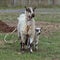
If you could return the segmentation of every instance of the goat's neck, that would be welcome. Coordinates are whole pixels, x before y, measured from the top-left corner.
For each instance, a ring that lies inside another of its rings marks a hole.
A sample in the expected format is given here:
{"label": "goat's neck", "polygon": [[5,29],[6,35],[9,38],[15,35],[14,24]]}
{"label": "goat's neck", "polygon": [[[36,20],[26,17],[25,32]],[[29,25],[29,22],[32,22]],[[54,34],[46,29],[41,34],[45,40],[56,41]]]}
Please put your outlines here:
{"label": "goat's neck", "polygon": [[27,21],[31,21],[33,19],[28,17],[30,16],[27,15],[27,12],[25,12],[26,19]]}
{"label": "goat's neck", "polygon": [[28,18],[30,17],[26,16],[26,20],[28,21],[32,21],[33,18]]}

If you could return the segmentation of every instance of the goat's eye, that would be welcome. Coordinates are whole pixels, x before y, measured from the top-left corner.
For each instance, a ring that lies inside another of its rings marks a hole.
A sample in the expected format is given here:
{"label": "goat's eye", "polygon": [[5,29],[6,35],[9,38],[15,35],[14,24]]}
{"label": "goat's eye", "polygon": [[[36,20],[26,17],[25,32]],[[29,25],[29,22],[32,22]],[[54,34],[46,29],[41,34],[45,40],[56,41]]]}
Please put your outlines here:
{"label": "goat's eye", "polygon": [[30,9],[27,11],[31,13],[31,10]]}
{"label": "goat's eye", "polygon": [[35,28],[36,32],[40,31],[37,29],[36,29]]}
{"label": "goat's eye", "polygon": [[28,9],[26,9],[26,11],[31,13],[31,11],[28,7]]}
{"label": "goat's eye", "polygon": [[33,11],[35,11],[34,8]]}

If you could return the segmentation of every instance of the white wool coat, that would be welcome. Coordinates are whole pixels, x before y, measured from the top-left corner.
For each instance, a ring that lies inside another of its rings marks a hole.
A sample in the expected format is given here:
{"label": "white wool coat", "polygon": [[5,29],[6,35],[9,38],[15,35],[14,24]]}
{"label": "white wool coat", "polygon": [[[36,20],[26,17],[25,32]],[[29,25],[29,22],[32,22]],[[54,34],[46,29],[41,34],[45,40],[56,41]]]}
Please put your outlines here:
{"label": "white wool coat", "polygon": [[[21,36],[22,38],[22,42],[26,42],[24,40],[24,38],[25,40],[24,35],[27,34],[27,32],[26,28],[29,23],[30,23],[29,20],[27,24],[26,14],[22,14],[16,19],[18,19],[18,23],[17,27],[18,33],[18,37]],[[34,39],[35,33],[35,21],[32,17],[31,24],[31,26],[29,27],[31,27],[28,32],[29,36],[30,34],[30,43],[32,43]]]}

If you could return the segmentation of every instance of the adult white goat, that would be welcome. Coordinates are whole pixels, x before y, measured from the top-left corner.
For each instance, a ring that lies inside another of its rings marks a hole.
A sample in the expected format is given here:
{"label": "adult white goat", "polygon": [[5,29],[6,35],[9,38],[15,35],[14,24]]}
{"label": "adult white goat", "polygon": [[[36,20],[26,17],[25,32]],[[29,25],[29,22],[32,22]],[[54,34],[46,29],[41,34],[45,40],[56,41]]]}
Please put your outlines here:
{"label": "adult white goat", "polygon": [[[30,52],[33,52],[32,48],[32,44],[34,40],[35,32],[35,23],[34,16],[35,16],[34,12],[35,8],[32,9],[31,7],[24,7],[26,8],[25,13],[21,14],[18,18],[18,24],[17,28],[18,32],[18,37],[22,39],[20,41],[21,47],[21,51],[24,51],[24,46],[27,39],[27,41],[29,46]],[[27,38],[26,39],[26,37],[27,37]]]}

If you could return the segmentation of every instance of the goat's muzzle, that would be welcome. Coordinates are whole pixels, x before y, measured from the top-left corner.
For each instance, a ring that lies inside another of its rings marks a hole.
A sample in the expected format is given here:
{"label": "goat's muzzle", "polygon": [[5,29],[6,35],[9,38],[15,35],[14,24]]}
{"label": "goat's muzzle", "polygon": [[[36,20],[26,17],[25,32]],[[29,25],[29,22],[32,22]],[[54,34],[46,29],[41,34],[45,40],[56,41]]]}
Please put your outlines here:
{"label": "goat's muzzle", "polygon": [[34,15],[33,13],[31,17],[35,17],[35,13]]}

